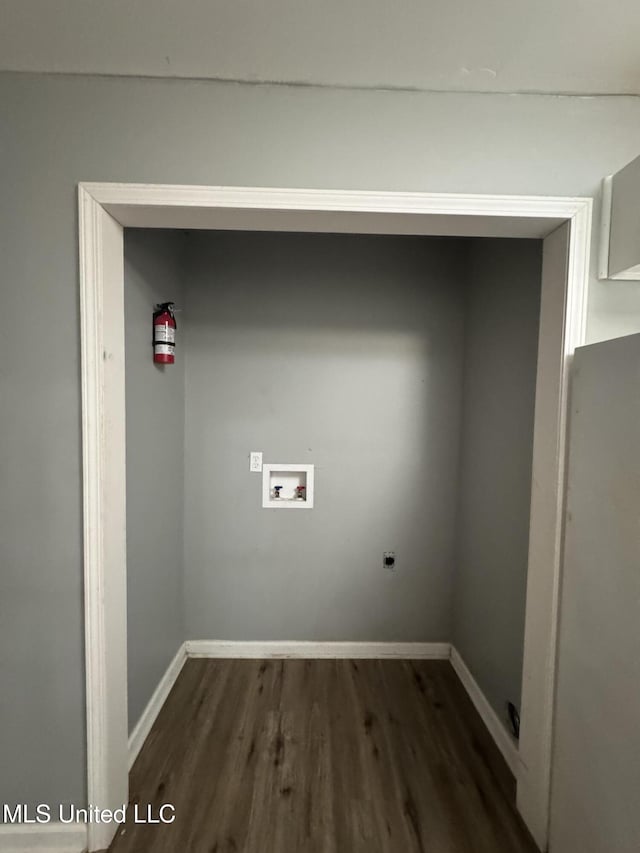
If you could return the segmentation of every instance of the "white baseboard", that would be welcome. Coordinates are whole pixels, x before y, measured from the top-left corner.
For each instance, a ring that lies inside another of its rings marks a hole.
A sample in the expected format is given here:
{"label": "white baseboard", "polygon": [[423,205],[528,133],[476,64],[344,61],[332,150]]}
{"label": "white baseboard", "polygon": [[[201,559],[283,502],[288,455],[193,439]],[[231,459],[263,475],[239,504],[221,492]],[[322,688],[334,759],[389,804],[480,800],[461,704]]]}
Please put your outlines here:
{"label": "white baseboard", "polygon": [[502,723],[487,699],[457,650],[452,645],[451,650],[451,662],[453,667],[485,725],[503,756],[515,778],[519,779],[521,764],[517,743]]}
{"label": "white baseboard", "polygon": [[172,688],[187,658],[186,643],[183,643],[174,657],[156,688],[150,700],[133,730],[128,740],[128,752],[129,770],[133,765],[136,758]]}
{"label": "white baseboard", "polygon": [[54,822],[46,824],[0,824],[0,852],[5,853],[85,853],[87,845],[87,833],[85,824],[66,824]]}
{"label": "white baseboard", "polygon": [[258,642],[203,640],[195,640],[186,642],[187,656],[194,658],[226,658],[231,659],[290,658],[325,659],[449,659],[451,647],[449,643],[393,642],[292,642],[288,641]]}

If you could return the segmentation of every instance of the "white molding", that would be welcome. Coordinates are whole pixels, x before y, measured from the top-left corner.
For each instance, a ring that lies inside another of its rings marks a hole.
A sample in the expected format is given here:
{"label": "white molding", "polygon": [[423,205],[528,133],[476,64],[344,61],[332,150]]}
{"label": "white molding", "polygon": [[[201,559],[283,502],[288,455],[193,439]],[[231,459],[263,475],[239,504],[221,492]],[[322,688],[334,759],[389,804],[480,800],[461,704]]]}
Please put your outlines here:
{"label": "white molding", "polygon": [[192,658],[254,659],[273,658],[326,659],[449,659],[451,647],[449,643],[397,642],[363,642],[261,641],[254,642],[211,640],[193,640],[186,643],[187,655]]}
{"label": "white molding", "polygon": [[85,853],[87,842],[87,832],[85,824],[66,824],[55,822],[45,824],[0,824],[0,850],[4,853]]}
{"label": "white molding", "polygon": [[100,207],[90,193],[79,187],[80,268],[80,292],[82,365],[83,505],[85,588],[85,650],[87,709],[88,790],[90,799],[102,788],[101,768],[106,762],[105,749],[107,675],[106,670],[102,585],[104,576],[102,545],[103,491],[101,485],[104,476],[103,445],[103,400],[101,391],[104,381],[102,373],[103,327],[100,315],[103,297],[100,231],[99,223]]}
{"label": "white molding", "polygon": [[128,744],[129,771],[134,763],[155,721],[178,677],[187,659],[186,643],[183,643],[169,665],[129,737]]}
{"label": "white molding", "polygon": [[[523,222],[530,237],[551,235],[564,221],[570,223],[567,307],[562,300],[547,329],[541,329],[541,341],[549,366],[544,376],[542,420],[552,431],[555,450],[533,472],[553,499],[532,506],[533,549],[549,556],[536,562],[527,597],[527,622],[532,625],[533,615],[544,614],[548,630],[531,632],[525,648],[524,668],[529,689],[523,690],[523,730],[528,729],[529,746],[526,786],[518,787],[518,804],[541,848],[548,820],[553,697],[555,680],[557,607],[564,490],[564,439],[568,385],[568,361],[575,345],[583,344],[592,199],[581,198],[255,188],[86,183],[79,186],[83,418],[83,448],[88,800],[105,808],[127,800],[126,649],[126,543],[124,406],[123,225],[181,227],[187,213],[215,213],[218,228],[240,229],[238,211],[254,211],[251,221],[282,230],[298,230],[302,220],[307,229],[354,230],[354,223],[379,233],[406,233],[407,222],[433,218],[434,230],[420,232],[513,236]],[[89,850],[108,847],[107,831],[89,827]],[[566,292],[555,283],[559,299]],[[524,755],[521,732],[520,753]]]}
{"label": "white molding", "polygon": [[[576,347],[585,343],[586,329],[592,204],[579,208],[570,221],[548,237],[544,242],[538,367],[537,371],[532,476],[530,530],[525,623],[519,751],[521,766],[518,776],[517,807],[540,850],[547,849],[550,800],[555,683],[556,679],[558,612],[562,565],[562,548],[566,486],[567,431],[571,361]],[[566,293],[558,289],[557,282],[561,272],[567,277]]]}
{"label": "white molding", "polygon": [[237,209],[333,211],[482,216],[570,219],[580,206],[592,200],[578,197],[520,196],[493,194],[461,194],[352,190],[315,189],[227,186],[137,184],[85,182],[80,185],[103,207],[181,208],[188,207]]}
{"label": "white molding", "polygon": [[510,769],[516,780],[519,778],[521,767],[517,743],[507,730],[486,697],[456,648],[451,646],[451,663],[454,669],[477,711]]}
{"label": "white molding", "polygon": [[[128,739],[126,661],[126,463],[125,454],[123,229],[85,189],[79,187],[79,206],[83,481],[83,512],[87,753],[87,800],[99,808],[116,808],[128,800],[127,743]],[[90,823],[87,830],[89,850],[108,848],[116,829],[115,825]]]}

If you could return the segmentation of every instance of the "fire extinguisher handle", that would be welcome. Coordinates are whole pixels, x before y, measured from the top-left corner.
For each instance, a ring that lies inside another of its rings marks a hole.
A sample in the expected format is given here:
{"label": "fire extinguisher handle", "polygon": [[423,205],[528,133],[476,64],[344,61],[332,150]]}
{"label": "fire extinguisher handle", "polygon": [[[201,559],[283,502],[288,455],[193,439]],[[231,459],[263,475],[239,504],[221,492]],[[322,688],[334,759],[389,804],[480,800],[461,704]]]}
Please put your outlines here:
{"label": "fire extinguisher handle", "polygon": [[177,324],[175,316],[176,309],[175,308],[175,303],[171,301],[167,302],[159,303],[154,306],[154,310],[153,315],[154,319],[158,316],[166,312],[170,315],[174,323],[174,327],[177,328]]}

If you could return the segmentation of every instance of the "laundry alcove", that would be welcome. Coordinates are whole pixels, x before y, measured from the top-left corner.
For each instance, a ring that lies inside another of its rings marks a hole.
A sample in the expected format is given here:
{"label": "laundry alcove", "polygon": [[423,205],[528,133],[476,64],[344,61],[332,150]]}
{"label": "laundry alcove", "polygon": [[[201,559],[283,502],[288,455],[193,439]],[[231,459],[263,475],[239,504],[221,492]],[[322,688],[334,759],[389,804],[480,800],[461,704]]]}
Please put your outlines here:
{"label": "laundry alcove", "polygon": [[[453,643],[486,696],[508,737],[507,701],[520,706],[541,272],[540,240],[127,229],[125,233],[125,303],[127,439],[127,543],[129,727],[133,730],[179,646],[186,641],[267,642],[271,641]],[[248,471],[250,450],[263,450],[265,462],[307,463],[315,467],[315,499],[312,513],[274,513],[263,509],[262,475]],[[150,330],[153,304],[173,299],[179,309],[175,365],[159,368],[151,361]],[[382,554],[396,552],[396,572],[383,571]]]}

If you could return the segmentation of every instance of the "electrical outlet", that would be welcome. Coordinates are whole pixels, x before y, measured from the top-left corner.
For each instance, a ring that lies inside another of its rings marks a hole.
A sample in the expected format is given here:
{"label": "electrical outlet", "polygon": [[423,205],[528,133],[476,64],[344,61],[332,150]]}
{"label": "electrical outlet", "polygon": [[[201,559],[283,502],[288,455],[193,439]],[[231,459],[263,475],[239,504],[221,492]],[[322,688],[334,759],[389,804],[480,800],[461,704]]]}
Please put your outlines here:
{"label": "electrical outlet", "polygon": [[396,565],[396,556],[395,552],[391,551],[383,552],[383,568],[390,571],[395,571]]}
{"label": "electrical outlet", "polygon": [[250,454],[250,471],[253,472],[261,473],[263,469],[263,452],[251,451]]}

